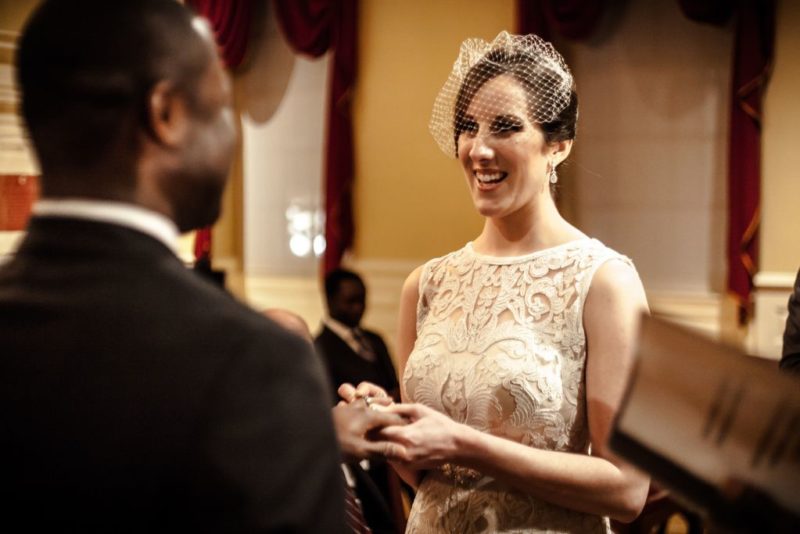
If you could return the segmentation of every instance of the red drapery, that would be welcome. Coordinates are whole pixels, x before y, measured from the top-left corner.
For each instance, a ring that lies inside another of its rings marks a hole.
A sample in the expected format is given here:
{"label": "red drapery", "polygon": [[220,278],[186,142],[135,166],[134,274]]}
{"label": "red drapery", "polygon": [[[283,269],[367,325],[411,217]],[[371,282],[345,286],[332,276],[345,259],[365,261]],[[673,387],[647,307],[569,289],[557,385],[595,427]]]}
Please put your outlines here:
{"label": "red drapery", "polygon": [[325,234],[327,243],[324,260],[325,273],[339,266],[344,253],[352,244],[354,231],[352,208],[352,191],[354,175],[354,150],[352,128],[351,98],[356,75],[357,49],[357,0],[273,0],[278,21],[288,42],[298,52],[317,57],[329,50],[333,51],[327,127],[327,142],[325,164]]}
{"label": "red drapery", "polygon": [[589,38],[602,17],[606,6],[604,0],[517,0],[517,7],[518,18],[517,23],[519,34],[525,34],[534,33],[546,40],[552,41],[554,31],[559,35],[572,40],[583,40]]}
{"label": "red drapery", "polygon": [[[753,275],[757,270],[760,190],[760,122],[763,100],[772,62],[774,39],[774,0],[677,0],[683,12],[690,19],[700,22],[721,25],[735,12],[737,17],[733,58],[732,94],[729,137],[728,216],[728,288],[740,301],[743,321],[749,306]],[[535,33],[550,41],[553,30],[570,39],[583,39],[589,37],[603,14],[603,1],[581,0],[517,0],[518,26],[520,33]]]}
{"label": "red drapery", "polygon": [[697,21],[714,24],[724,24],[734,10],[736,14],[732,76],[728,164],[728,290],[739,299],[742,323],[747,319],[753,280],[758,264],[758,232],[760,216],[761,155],[761,117],[763,100],[772,64],[774,41],[774,0],[741,0],[734,2],[719,0],[679,0],[685,16]]}
{"label": "red drapery", "polygon": [[729,159],[729,209],[728,260],[729,264],[728,289],[740,298],[741,310],[745,311],[750,303],[752,279],[756,272],[758,263],[758,230],[760,219],[761,159],[761,121],[763,100],[772,65],[774,41],[774,4],[772,0],[746,0],[740,4],[736,29],[731,112]]}
{"label": "red drapery", "polygon": [[735,3],[730,0],[678,0],[681,10],[686,17],[694,21],[723,26],[729,19],[734,10]]}
{"label": "red drapery", "polygon": [[201,15],[209,21],[213,30],[223,61],[228,68],[233,69],[239,66],[244,58],[247,46],[252,15],[252,0],[187,0],[187,4],[196,12]]}
{"label": "red drapery", "polygon": [[[245,56],[250,30],[250,24],[252,17],[252,0],[186,0],[186,4],[197,13],[207,19],[212,27],[223,62],[230,69],[235,69],[241,64]],[[204,260],[210,260],[212,239],[211,227],[206,227],[196,231],[194,251],[195,261]]]}

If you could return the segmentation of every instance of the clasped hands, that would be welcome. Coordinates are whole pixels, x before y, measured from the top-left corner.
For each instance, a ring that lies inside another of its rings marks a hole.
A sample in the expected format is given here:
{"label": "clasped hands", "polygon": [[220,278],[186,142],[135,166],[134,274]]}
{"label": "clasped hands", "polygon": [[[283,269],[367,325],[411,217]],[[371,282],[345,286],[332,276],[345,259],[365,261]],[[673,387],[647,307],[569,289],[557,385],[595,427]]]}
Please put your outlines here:
{"label": "clasped hands", "polygon": [[390,460],[413,469],[426,469],[456,460],[457,450],[457,436],[462,426],[443,414],[424,405],[397,403],[380,387],[368,382],[362,382],[356,387],[350,384],[342,384],[337,391],[342,400],[333,410],[333,417],[344,462],[351,462],[365,458]]}

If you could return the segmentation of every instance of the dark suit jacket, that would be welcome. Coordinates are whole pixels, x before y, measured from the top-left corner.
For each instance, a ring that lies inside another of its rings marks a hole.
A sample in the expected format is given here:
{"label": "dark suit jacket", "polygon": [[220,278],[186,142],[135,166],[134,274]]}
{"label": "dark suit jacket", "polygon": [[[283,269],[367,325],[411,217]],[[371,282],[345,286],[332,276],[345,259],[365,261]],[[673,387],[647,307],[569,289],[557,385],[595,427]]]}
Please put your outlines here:
{"label": "dark suit jacket", "polygon": [[[367,381],[377,384],[389,392],[397,389],[398,383],[395,371],[387,348],[382,338],[376,333],[361,329],[376,354],[376,362],[369,362],[361,357],[342,339],[325,325],[315,340],[315,349],[325,363],[334,393],[334,403],[338,402],[338,396],[335,392],[339,385],[346,382],[356,385],[362,381]],[[390,487],[389,468],[385,462],[373,461],[367,474],[358,465],[352,466],[352,470],[357,482],[356,491],[361,501],[367,522],[375,534],[392,533],[397,532],[396,520],[392,517],[391,505],[393,497]]]}
{"label": "dark suit jacket", "polygon": [[375,362],[369,362],[361,357],[342,339],[325,325],[314,342],[317,353],[322,357],[326,365],[333,389],[336,403],[339,399],[335,392],[340,384],[347,382],[357,385],[362,381],[368,381],[376,384],[388,391],[396,390],[398,386],[397,376],[387,348],[382,338],[376,333],[366,330],[362,330],[375,352],[377,357]]}
{"label": "dark suit jacket", "polygon": [[330,392],[308,345],[187,270],[163,244],[144,234],[120,226],[65,218],[36,218],[13,261],[0,268],[0,500],[0,530],[138,532],[218,531],[341,532],[344,524],[341,470],[328,401]]}
{"label": "dark suit jacket", "polygon": [[787,370],[800,374],[800,271],[799,271],[794,285],[794,289],[788,303],[788,315],[785,327],[783,342],[782,359],[780,363],[781,368]]}

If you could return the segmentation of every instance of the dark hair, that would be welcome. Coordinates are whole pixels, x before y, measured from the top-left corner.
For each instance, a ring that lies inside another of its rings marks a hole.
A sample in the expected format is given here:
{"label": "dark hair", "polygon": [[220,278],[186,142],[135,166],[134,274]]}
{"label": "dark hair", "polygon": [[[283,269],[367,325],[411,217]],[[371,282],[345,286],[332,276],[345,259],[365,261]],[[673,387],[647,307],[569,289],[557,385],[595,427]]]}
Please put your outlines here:
{"label": "dark hair", "polygon": [[[538,94],[541,86],[560,83],[560,75],[544,66],[535,70],[536,76],[531,76],[531,66],[538,63],[532,55],[522,52],[510,54],[503,50],[493,50],[470,69],[460,87],[455,104],[454,129],[454,139],[457,152],[459,136],[466,128],[465,113],[476,94],[485,83],[503,74],[507,74],[514,77],[527,93]],[[569,103],[554,120],[544,123],[538,123],[542,130],[547,143],[551,143],[575,138],[577,127],[578,101],[575,90],[571,89]],[[533,116],[533,110],[528,109],[529,115]]]}
{"label": "dark hair", "polygon": [[[143,127],[148,94],[155,84],[163,80],[173,81],[177,89],[185,94],[189,105],[194,105],[196,84],[207,68],[209,54],[206,48],[192,44],[201,40],[192,26],[193,14],[174,0],[46,0],[39,6],[24,28],[17,53],[17,76],[22,95],[21,108],[45,177],[50,169],[79,171],[110,162],[128,176],[106,177],[128,182],[113,184],[119,187],[132,187],[132,171],[139,149],[136,135]],[[110,184],[83,184],[83,187],[107,188]],[[45,180],[42,186],[46,194],[49,185]]]}
{"label": "dark hair", "polygon": [[325,288],[326,298],[329,302],[338,292],[342,282],[346,280],[352,280],[364,286],[364,282],[360,276],[354,272],[344,269],[339,268],[331,271],[325,276]]}

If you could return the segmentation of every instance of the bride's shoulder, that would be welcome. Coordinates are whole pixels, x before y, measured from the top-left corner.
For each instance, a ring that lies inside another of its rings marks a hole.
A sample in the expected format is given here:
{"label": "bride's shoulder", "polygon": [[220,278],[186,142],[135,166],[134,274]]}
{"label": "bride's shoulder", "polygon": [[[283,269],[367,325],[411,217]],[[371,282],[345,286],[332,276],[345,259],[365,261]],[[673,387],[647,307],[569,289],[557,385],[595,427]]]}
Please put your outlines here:
{"label": "bride's shoulder", "polygon": [[630,260],[626,256],[619,255],[611,258],[599,265],[591,281],[585,308],[586,312],[597,311],[602,314],[616,308],[644,311],[648,308],[646,296],[643,285],[638,273]]}

